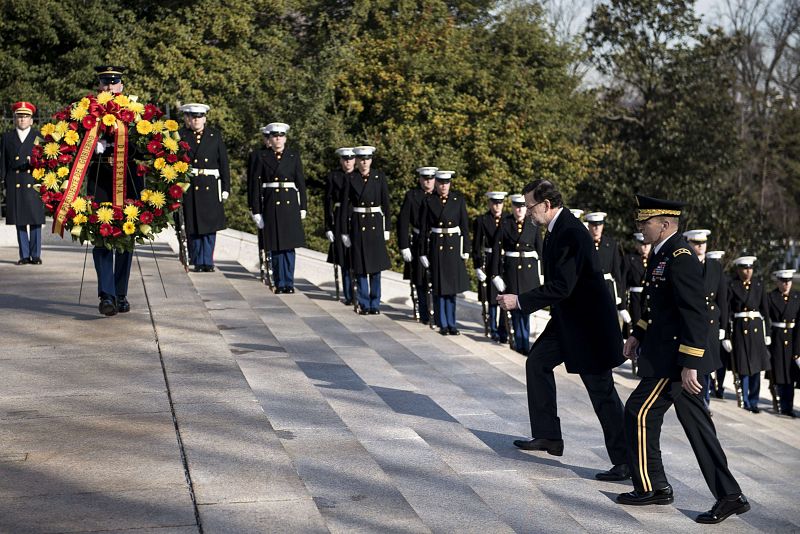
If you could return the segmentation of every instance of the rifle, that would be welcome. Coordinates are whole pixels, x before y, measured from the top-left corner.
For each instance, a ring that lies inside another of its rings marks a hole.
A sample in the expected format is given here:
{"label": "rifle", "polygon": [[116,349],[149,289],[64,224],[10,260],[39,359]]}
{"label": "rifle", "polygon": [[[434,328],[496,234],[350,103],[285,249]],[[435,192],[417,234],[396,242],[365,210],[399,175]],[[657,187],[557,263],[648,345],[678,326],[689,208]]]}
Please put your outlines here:
{"label": "rifle", "polygon": [[334,258],[334,262],[333,266],[334,272],[335,290],[336,300],[339,301],[340,297],[340,288],[339,271],[339,267],[336,262],[336,258]]}
{"label": "rifle", "polygon": [[515,336],[515,332],[513,327],[512,312],[508,309],[505,314],[506,328],[508,333],[508,337],[509,345],[512,350],[517,350]]}
{"label": "rifle", "polygon": [[429,326],[431,329],[435,329],[435,321],[434,298],[433,291],[432,276],[430,268],[426,268],[426,274],[428,290],[426,298],[428,303],[429,313]]}
{"label": "rifle", "polygon": [[184,212],[184,207],[182,203],[180,207],[175,213],[175,225],[174,225],[179,247],[179,260],[187,273],[189,270],[188,246],[186,234]]}
{"label": "rifle", "polygon": [[[273,281],[273,275],[271,251],[266,251],[266,244],[264,236],[264,228],[257,228],[258,233],[258,237],[260,268],[262,282],[265,282],[274,294],[275,289]],[[263,207],[265,203],[264,196],[264,186],[259,182],[259,197],[260,199],[259,210],[263,211]]]}
{"label": "rifle", "polygon": [[413,317],[415,321],[419,321],[420,318],[417,303],[417,299],[416,288],[414,284],[413,275],[413,269],[412,271],[412,278],[410,281],[410,295],[412,302],[413,313]]}
{"label": "rifle", "polygon": [[266,285],[268,283],[268,279],[266,261],[263,238],[263,230],[257,228],[258,245],[260,274],[260,279],[261,283]]}
{"label": "rifle", "polygon": [[[774,369],[767,372],[769,382],[769,389],[772,399],[773,409],[775,413],[780,413],[780,395],[777,386],[774,382],[773,375],[774,377]],[[765,347],[767,334],[765,328],[766,322],[765,319],[762,323],[762,332],[764,333],[765,341]],[[766,348],[769,350],[769,347]]]}
{"label": "rifle", "polygon": [[[486,279],[482,282],[479,282],[479,299],[481,303],[481,310],[484,327],[484,333],[485,337],[490,337],[489,317],[488,310],[489,289],[487,286]],[[484,251],[482,262],[482,271],[486,274],[486,256]]]}
{"label": "rifle", "polygon": [[737,404],[739,408],[744,408],[744,403],[742,386],[740,377],[738,372],[736,368],[735,355],[733,349],[730,354],[731,370],[732,374],[734,378],[734,387],[737,399]]}

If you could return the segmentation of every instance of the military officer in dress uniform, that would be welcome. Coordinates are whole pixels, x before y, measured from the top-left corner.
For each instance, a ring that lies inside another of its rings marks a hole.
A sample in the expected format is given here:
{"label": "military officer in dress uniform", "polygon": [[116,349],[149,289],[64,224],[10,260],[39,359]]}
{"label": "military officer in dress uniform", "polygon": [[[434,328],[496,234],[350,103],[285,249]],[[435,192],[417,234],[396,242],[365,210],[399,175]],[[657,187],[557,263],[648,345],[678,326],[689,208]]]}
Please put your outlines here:
{"label": "military officer in dress uniform", "polygon": [[397,220],[398,244],[404,263],[404,273],[403,278],[410,281],[414,288],[419,319],[422,324],[428,324],[430,319],[430,312],[426,296],[428,291],[425,270],[419,262],[419,257],[424,254],[422,249],[423,245],[419,225],[421,209],[425,198],[434,193],[434,180],[437,167],[421,167],[416,170],[418,177],[418,186],[407,191]]}
{"label": "military officer in dress uniform", "polygon": [[184,198],[185,223],[190,245],[190,261],[194,266],[195,272],[211,272],[215,270],[213,258],[217,231],[226,228],[226,222],[223,203],[228,198],[231,185],[227,150],[221,134],[218,130],[206,126],[206,115],[211,107],[200,103],[191,103],[181,107],[187,127],[182,128],[179,132],[181,139],[189,144],[188,153],[192,160],[191,169],[192,178],[191,185]]}
{"label": "military officer in dress uniform", "polygon": [[642,317],[625,343],[624,354],[629,359],[637,358],[640,382],[627,401],[625,408],[625,430],[632,462],[634,491],[618,494],[617,502],[630,505],[671,504],[674,500],[673,491],[668,482],[661,459],[660,434],[664,415],[672,404],[695,454],[706,482],[717,500],[712,509],[697,516],[695,520],[700,523],[719,523],[731,515],[747,512],[751,507],[730,471],[709,413],[700,395],[702,387],[697,378],[713,370],[714,364],[705,355],[709,334],[702,266],[684,238],[677,233],[683,203],[637,195],[637,224],[646,241],[654,246],[646,274],[645,291],[646,306]]}
{"label": "military officer in dress uniform", "polygon": [[6,224],[16,226],[19,255],[18,265],[29,264],[41,264],[41,228],[45,221],[44,208],[40,195],[33,186],[36,182],[31,175],[30,158],[36,135],[32,130],[33,116],[37,108],[29,102],[19,101],[11,106],[14,117],[15,128],[4,134],[0,140],[0,177],[4,180],[6,192]]}
{"label": "military officer in dress uniform", "polygon": [[617,307],[619,318],[626,324],[631,325],[631,317],[626,308],[626,304],[622,298],[625,294],[625,281],[623,277],[621,250],[614,239],[603,234],[606,212],[593,212],[585,215],[588,230],[592,236],[595,248],[597,250],[606,282]]}
{"label": "military officer in dress uniform", "polygon": [[324,200],[325,234],[330,243],[327,262],[340,266],[342,273],[344,305],[352,305],[353,301],[352,283],[350,269],[349,256],[346,252],[341,241],[342,230],[339,225],[341,201],[345,184],[355,169],[355,153],[351,147],[340,147],[335,152],[339,159],[339,168],[332,170],[328,175],[326,181],[326,188]]}
{"label": "military officer in dress uniform", "polygon": [[[491,272],[493,285],[500,293],[507,292],[519,295],[540,287],[540,255],[542,251],[542,240],[538,225],[526,216],[525,198],[522,194],[511,195],[512,213],[503,218],[501,226],[495,237],[492,254]],[[514,349],[521,354],[527,355],[530,349],[530,314],[519,309],[511,310],[514,338]]]}
{"label": "military officer in dress uniform", "polygon": [[488,200],[488,211],[476,217],[473,223],[473,246],[472,257],[476,276],[479,282],[478,296],[482,304],[486,306],[486,315],[484,319],[488,324],[488,333],[492,340],[501,343],[507,343],[507,337],[506,324],[499,312],[496,300],[497,291],[493,284],[487,282],[493,262],[493,248],[496,234],[499,230],[503,217],[503,206],[507,193],[499,191],[490,191],[486,193]]}
{"label": "military officer in dress uniform", "polygon": [[390,237],[389,191],[387,178],[382,171],[371,169],[375,146],[359,146],[354,148],[356,159],[356,170],[345,183],[341,203],[342,242],[349,250],[352,268],[357,281],[357,289],[358,313],[362,315],[370,314],[375,315],[380,313],[381,287],[381,271],[391,268],[386,243]]}
{"label": "military officer in dress uniform", "polygon": [[644,243],[644,236],[638,232],[633,234],[635,242],[635,251],[625,255],[623,259],[623,270],[625,274],[625,284],[628,292],[627,305],[627,309],[631,319],[629,325],[635,325],[641,317],[643,302],[644,278],[648,263],[648,258],[651,248],[650,243]]}
{"label": "military officer in dress uniform", "polygon": [[305,246],[305,238],[302,220],[306,218],[307,202],[305,178],[299,151],[286,146],[286,135],[290,128],[288,124],[275,122],[267,125],[260,130],[264,136],[265,148],[251,153],[248,166],[248,198],[253,219],[259,230],[263,232],[265,250],[270,252],[276,293],[294,293],[295,248]]}
{"label": "military officer in dress uniform", "polygon": [[759,397],[761,372],[770,369],[769,353],[768,346],[771,344],[767,293],[760,281],[753,279],[753,265],[757,258],[753,256],[744,256],[734,260],[737,270],[738,277],[729,284],[729,312],[731,316],[732,344],[731,365],[733,371],[740,376],[744,408],[754,413],[759,413],[758,401]]}
{"label": "military officer in dress uniform", "polygon": [[[711,384],[715,388],[712,392],[716,398],[722,399],[724,396],[724,381],[726,373],[726,369],[730,366],[730,346],[728,350],[724,350],[725,345],[731,345],[728,337],[730,330],[730,316],[728,312],[729,294],[730,279],[723,270],[721,277],[725,290],[726,295],[725,318],[720,317],[720,321],[725,320],[724,336],[719,343],[720,367],[716,370],[714,379]],[[722,266],[721,260],[726,251],[716,250],[713,251],[707,251],[705,255],[707,261],[712,261],[717,262]],[[724,334],[720,333],[721,337]]]}
{"label": "military officer in dress uniform", "polygon": [[[98,308],[101,314],[109,316],[130,311],[130,304],[127,299],[127,293],[133,254],[127,251],[112,251],[102,246],[94,246],[93,251],[93,259],[98,279],[98,293],[100,301]],[[85,183],[87,194],[93,196],[96,203],[112,202],[114,198],[114,171],[112,154],[114,139],[104,136],[99,139],[88,170]],[[121,66],[97,66],[96,70],[99,82],[99,91],[106,91],[115,94],[123,93],[124,85],[122,79],[125,68]],[[136,150],[135,145],[129,142],[128,159],[126,163],[126,198],[138,199],[144,186],[143,178],[137,176],[134,163]]]}
{"label": "military officer in dress uniform", "polygon": [[425,197],[422,207],[419,226],[422,235],[426,239],[425,254],[419,258],[423,267],[430,270],[436,317],[442,335],[460,335],[456,321],[456,294],[468,290],[469,282],[464,261],[468,259],[470,247],[468,229],[469,224],[464,196],[458,190],[451,190],[451,181],[454,171],[437,170],[435,175],[436,185],[436,194]]}
{"label": "military officer in dress uniform", "polygon": [[769,293],[768,301],[772,330],[772,343],[770,347],[772,380],[780,401],[780,413],[794,418],[796,415],[793,409],[794,391],[794,385],[800,373],[798,366],[798,358],[800,358],[800,293],[791,290],[795,270],[776,270],[773,274],[777,281],[777,288]]}
{"label": "military officer in dress uniform", "polygon": [[[708,357],[713,364],[713,369],[717,371],[722,365],[720,354],[720,343],[726,336],[728,319],[727,304],[728,306],[727,282],[724,276],[721,262],[707,259],[707,240],[712,231],[704,229],[688,230],[682,234],[685,237],[701,263],[704,277],[705,301],[708,312],[708,319],[709,333],[704,357]],[[703,387],[702,396],[707,406],[709,405],[711,389],[715,389],[710,371],[699,380]]]}

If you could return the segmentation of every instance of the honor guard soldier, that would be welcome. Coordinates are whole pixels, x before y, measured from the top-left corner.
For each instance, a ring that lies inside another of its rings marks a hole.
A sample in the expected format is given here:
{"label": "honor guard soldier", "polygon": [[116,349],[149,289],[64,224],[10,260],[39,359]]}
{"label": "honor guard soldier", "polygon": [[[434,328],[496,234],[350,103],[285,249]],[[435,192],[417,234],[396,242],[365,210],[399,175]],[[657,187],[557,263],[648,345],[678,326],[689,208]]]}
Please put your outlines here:
{"label": "honor guard soldier", "polygon": [[264,136],[265,148],[252,153],[248,165],[248,198],[253,219],[259,230],[263,232],[265,249],[270,255],[274,279],[275,293],[294,293],[295,248],[305,246],[305,238],[302,220],[306,218],[307,202],[305,178],[299,151],[286,146],[286,135],[290,128],[288,124],[275,122],[262,127],[261,131]]}
{"label": "honor guard soldier", "polygon": [[439,171],[435,173],[436,193],[425,198],[422,207],[420,218],[420,234],[426,238],[425,254],[420,257],[420,261],[424,268],[429,269],[434,297],[435,316],[442,335],[460,335],[456,323],[456,294],[468,290],[469,281],[464,260],[468,259],[470,247],[468,229],[469,223],[467,215],[465,197],[459,192],[451,189],[451,181],[454,171]]}
{"label": "honor guard soldier", "polygon": [[623,259],[623,268],[625,275],[625,284],[628,292],[627,305],[627,309],[631,319],[628,324],[631,326],[636,324],[641,317],[643,304],[644,279],[646,270],[648,265],[648,258],[651,248],[650,244],[644,242],[644,236],[638,232],[633,234],[635,242],[635,251],[631,253],[626,254]]}
{"label": "honor guard soldier", "polygon": [[493,249],[495,238],[503,219],[503,206],[507,193],[498,191],[490,191],[486,193],[488,200],[488,211],[476,217],[473,223],[473,264],[479,283],[479,289],[478,294],[481,304],[486,307],[484,321],[488,326],[487,333],[492,340],[501,343],[506,343],[508,334],[506,330],[506,323],[498,311],[498,305],[496,301],[497,291],[492,283],[487,283],[493,261]]}
{"label": "honor guard soldier", "polygon": [[354,147],[356,159],[356,170],[346,182],[341,202],[341,211],[342,242],[349,250],[352,269],[357,282],[358,313],[362,315],[370,314],[375,315],[380,314],[381,286],[381,271],[391,268],[386,243],[390,237],[389,189],[387,179],[383,172],[371,168],[375,147],[369,146]]}
{"label": "honor guard soldier", "polygon": [[[126,297],[127,293],[133,254],[128,251],[110,250],[103,246],[94,246],[93,251],[93,259],[98,279],[98,293],[100,300],[98,308],[101,314],[109,316],[130,311],[130,305]],[[99,138],[86,177],[86,194],[93,196],[95,203],[114,202],[114,161],[112,155],[114,141],[112,137],[103,136]],[[105,91],[115,94],[122,93],[124,86],[122,78],[125,68],[120,66],[97,66],[96,70],[99,82],[99,91]],[[137,176],[134,163],[136,149],[134,143],[129,143],[128,158],[124,163],[126,170],[126,198],[138,199],[144,186],[143,178]]]}
{"label": "honor guard soldier", "polygon": [[[730,330],[730,316],[728,310],[730,279],[723,269],[722,278],[726,294],[726,307],[725,309],[727,317],[725,331],[725,335],[720,342],[720,368],[715,371],[715,378],[712,383],[716,389],[712,392],[716,398],[722,399],[724,395],[724,381],[726,373],[726,369],[730,367],[730,356],[731,342],[728,338]],[[717,261],[722,266],[722,258],[726,252],[719,250],[706,252],[706,261]],[[724,349],[727,344],[728,348]]]}
{"label": "honor guard soldier", "polygon": [[421,324],[428,324],[430,319],[427,297],[428,290],[425,270],[418,261],[424,253],[422,249],[424,241],[421,236],[419,225],[422,204],[426,198],[434,192],[434,176],[438,168],[434,167],[421,167],[416,170],[418,177],[418,186],[407,191],[397,220],[398,244],[404,263],[404,280],[409,280],[413,288],[413,297],[417,299],[415,305]]}
{"label": "honor guard soldier", "polygon": [[33,116],[37,108],[29,102],[15,102],[11,107],[14,117],[15,128],[4,134],[0,140],[0,178],[4,179],[6,196],[6,225],[15,225],[19,250],[18,265],[29,264],[41,264],[41,228],[45,221],[44,208],[40,195],[33,187],[36,182],[31,175],[30,158],[36,135],[32,130]]}
{"label": "honor guard soldier", "polygon": [[[707,258],[707,240],[712,231],[703,229],[687,231],[683,233],[702,265],[704,280],[705,301],[708,312],[708,338],[704,356],[709,358],[715,371],[722,366],[720,351],[720,341],[725,339],[729,320],[727,308],[728,304],[727,283],[723,271],[721,263]],[[703,388],[702,396],[707,406],[709,406],[711,389],[715,389],[710,372],[699,379]]]}
{"label": "honor guard soldier", "polygon": [[769,337],[769,315],[767,299],[767,292],[760,281],[753,279],[753,265],[757,258],[753,256],[744,256],[734,260],[737,270],[738,277],[729,284],[729,312],[731,316],[732,345],[731,366],[734,376],[738,376],[741,383],[743,407],[754,413],[759,413],[758,401],[759,397],[761,372],[769,369],[769,351],[767,347],[771,341]]}
{"label": "honor guard soldier", "polygon": [[646,306],[643,315],[625,344],[624,355],[630,359],[638,357],[638,374],[642,378],[625,405],[625,430],[632,462],[634,491],[617,495],[617,502],[628,505],[670,504],[674,501],[673,490],[668,482],[661,459],[660,436],[664,413],[674,404],[678,419],[684,430],[700,466],[703,477],[717,501],[711,510],[698,515],[695,520],[700,523],[719,523],[731,515],[747,512],[751,508],[727,466],[726,457],[717,437],[710,415],[700,395],[702,387],[697,378],[713,370],[713,365],[704,352],[709,339],[708,315],[704,294],[702,266],[684,238],[677,233],[683,203],[637,195],[637,224],[646,242],[654,246],[646,273],[645,292]]}
{"label": "honor guard soldier", "polygon": [[606,282],[617,307],[619,318],[626,324],[630,325],[631,317],[622,298],[625,294],[625,283],[622,268],[622,253],[615,240],[603,233],[606,215],[603,211],[586,214],[587,227],[593,239],[595,248],[597,250]]}
{"label": "honor guard soldier", "polygon": [[229,196],[231,185],[227,150],[221,134],[218,130],[206,126],[206,116],[210,107],[204,104],[192,103],[181,107],[187,127],[182,128],[179,132],[180,136],[189,146],[188,154],[191,158],[191,185],[184,198],[185,223],[190,245],[190,261],[194,266],[195,272],[211,272],[215,270],[213,259],[216,237],[216,232],[227,227],[223,204]]}
{"label": "honor guard soldier", "polygon": [[[542,238],[537,225],[526,216],[526,208],[524,195],[511,195],[512,213],[503,218],[501,226],[496,235],[493,247],[491,272],[493,284],[499,292],[508,292],[519,295],[540,287],[540,255],[542,251]],[[519,353],[527,355],[530,349],[530,315],[519,309],[511,310],[511,319],[513,326],[514,343],[513,348]]]}
{"label": "honor guard soldier", "polygon": [[797,380],[800,373],[797,363],[800,356],[800,301],[800,293],[791,290],[792,282],[795,270],[777,270],[773,274],[777,281],[777,288],[769,293],[768,301],[772,330],[772,342],[770,346],[771,360],[771,376],[773,385],[779,398],[779,413],[793,418],[796,417],[793,407],[794,393],[794,384]]}
{"label": "honor guard soldier", "polygon": [[[328,175],[326,181],[326,188],[324,200],[325,234],[330,243],[327,262],[339,267],[342,271],[344,304],[349,306],[353,304],[352,280],[350,270],[349,256],[346,252],[341,241],[342,230],[339,223],[341,217],[340,208],[345,184],[355,169],[355,153],[351,147],[338,148],[335,152],[339,159],[339,168],[332,170]],[[338,276],[336,281],[338,285]]]}

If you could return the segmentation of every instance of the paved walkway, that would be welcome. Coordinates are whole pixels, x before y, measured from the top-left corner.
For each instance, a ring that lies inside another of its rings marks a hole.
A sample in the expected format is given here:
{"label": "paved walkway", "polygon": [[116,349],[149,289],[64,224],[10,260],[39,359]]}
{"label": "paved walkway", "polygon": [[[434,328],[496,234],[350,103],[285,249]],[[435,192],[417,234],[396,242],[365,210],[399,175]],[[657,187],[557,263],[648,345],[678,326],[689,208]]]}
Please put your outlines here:
{"label": "paved walkway", "polygon": [[[754,507],[751,512],[712,528],[699,526],[690,519],[713,502],[673,412],[668,413],[662,437],[664,461],[677,495],[674,506],[635,508],[618,506],[612,499],[630,484],[596,482],[593,474],[609,467],[598,423],[579,380],[559,370],[557,378],[566,449],[562,458],[515,450],[511,440],[529,434],[522,356],[483,340],[477,324],[466,324],[467,335],[446,338],[408,319],[408,308],[389,309],[380,316],[360,317],[334,300],[328,292],[302,279],[295,295],[272,295],[239,263],[219,262],[219,272],[186,275],[166,245],[155,246],[165,294],[149,247],[139,247],[129,290],[132,312],[107,319],[97,314],[94,270],[89,256],[81,304],[77,303],[85,249],[64,241],[48,241],[41,266],[15,266],[16,248],[0,246],[0,532],[491,532],[800,532],[796,485],[800,469],[800,423],[764,410],[757,416],[736,408],[734,399],[713,402],[714,419],[735,474]],[[615,376],[624,399],[636,384],[624,367]]]}

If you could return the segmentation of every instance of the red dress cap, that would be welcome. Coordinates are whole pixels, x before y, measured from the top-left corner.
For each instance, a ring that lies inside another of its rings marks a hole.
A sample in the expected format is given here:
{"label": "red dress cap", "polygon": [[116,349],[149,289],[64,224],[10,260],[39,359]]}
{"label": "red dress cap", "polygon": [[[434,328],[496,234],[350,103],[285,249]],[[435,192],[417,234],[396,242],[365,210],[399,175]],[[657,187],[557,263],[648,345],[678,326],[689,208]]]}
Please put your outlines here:
{"label": "red dress cap", "polygon": [[11,105],[13,113],[27,114],[31,115],[35,114],[36,110],[36,106],[29,102],[24,101],[20,101],[15,103]]}

